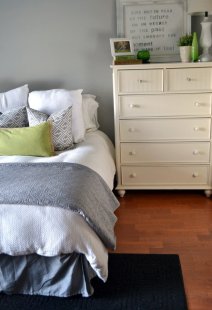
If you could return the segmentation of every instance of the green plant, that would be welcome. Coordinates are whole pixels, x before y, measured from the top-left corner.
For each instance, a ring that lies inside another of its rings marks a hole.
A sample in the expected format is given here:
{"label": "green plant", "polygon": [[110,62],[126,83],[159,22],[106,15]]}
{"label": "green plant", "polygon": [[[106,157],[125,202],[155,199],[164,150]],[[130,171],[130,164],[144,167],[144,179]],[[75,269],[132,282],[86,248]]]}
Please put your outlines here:
{"label": "green plant", "polygon": [[192,44],[193,37],[192,34],[186,34],[182,36],[181,36],[178,41],[178,46],[191,46]]}

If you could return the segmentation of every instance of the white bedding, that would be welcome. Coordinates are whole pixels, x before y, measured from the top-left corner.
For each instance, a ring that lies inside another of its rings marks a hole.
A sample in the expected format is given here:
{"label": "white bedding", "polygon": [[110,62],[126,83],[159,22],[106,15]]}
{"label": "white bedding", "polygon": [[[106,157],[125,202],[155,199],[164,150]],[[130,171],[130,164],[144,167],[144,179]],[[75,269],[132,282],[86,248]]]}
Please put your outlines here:
{"label": "white bedding", "polygon": [[[105,281],[107,278],[107,260],[108,256],[107,251],[99,238],[80,215],[64,209],[48,206],[44,207],[20,205],[0,205],[0,253],[12,255],[22,255],[31,253],[35,253],[46,256],[54,256],[63,253],[67,253],[76,252],[84,254],[99,277]],[[67,162],[78,163],[87,166],[100,174],[111,189],[113,188],[113,181],[115,172],[114,153],[114,148],[108,137],[101,130],[96,132],[88,133],[84,142],[76,145],[75,149],[70,150],[58,153],[55,157],[42,158],[26,156],[0,156],[0,163],[17,162]]]}
{"label": "white bedding", "polygon": [[75,148],[70,150],[61,152],[57,152],[57,156],[47,157],[19,156],[0,156],[0,163],[17,162],[63,162],[78,163],[86,166],[92,169],[98,173],[103,178],[112,191],[113,185],[113,181],[115,172],[114,153],[114,148],[112,143],[108,137],[101,131],[97,130],[98,131],[87,133],[84,141],[78,144],[76,144]]}

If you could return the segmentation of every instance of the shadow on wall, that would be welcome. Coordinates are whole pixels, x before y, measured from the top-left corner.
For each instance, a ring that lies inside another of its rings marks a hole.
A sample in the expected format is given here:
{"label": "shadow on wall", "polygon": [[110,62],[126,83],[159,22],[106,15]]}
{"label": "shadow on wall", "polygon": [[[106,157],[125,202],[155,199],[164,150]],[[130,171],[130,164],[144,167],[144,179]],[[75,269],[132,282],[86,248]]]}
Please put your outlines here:
{"label": "shadow on wall", "polygon": [[83,79],[87,80],[86,85],[87,91],[97,96],[97,100],[99,103],[98,116],[101,130],[106,132],[114,142],[114,119],[113,100],[112,77],[112,70],[110,67],[112,63],[112,59],[109,40],[112,34],[107,32],[96,33],[91,31],[91,36],[96,36],[92,38],[93,46],[88,49],[86,57],[87,57],[86,62],[84,59],[84,75]]}

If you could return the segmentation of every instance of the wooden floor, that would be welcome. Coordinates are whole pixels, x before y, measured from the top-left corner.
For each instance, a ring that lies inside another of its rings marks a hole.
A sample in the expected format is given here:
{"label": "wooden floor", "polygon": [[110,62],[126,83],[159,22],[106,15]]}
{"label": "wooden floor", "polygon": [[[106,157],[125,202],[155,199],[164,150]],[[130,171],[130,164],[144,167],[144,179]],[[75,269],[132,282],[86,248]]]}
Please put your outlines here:
{"label": "wooden floor", "polygon": [[119,198],[121,205],[116,212],[118,219],[116,226],[117,244],[116,252],[121,253],[171,253],[178,254],[180,258],[182,269],[189,310],[208,310],[212,309],[212,198],[206,198],[203,191],[127,191],[124,198]]}

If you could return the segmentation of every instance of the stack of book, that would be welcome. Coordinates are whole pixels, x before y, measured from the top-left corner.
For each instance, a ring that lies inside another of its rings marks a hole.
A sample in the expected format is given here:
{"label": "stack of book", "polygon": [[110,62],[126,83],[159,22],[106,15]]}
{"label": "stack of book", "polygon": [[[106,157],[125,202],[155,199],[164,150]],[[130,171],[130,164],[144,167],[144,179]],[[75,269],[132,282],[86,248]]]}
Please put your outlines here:
{"label": "stack of book", "polygon": [[140,59],[138,59],[134,56],[116,56],[113,61],[113,64],[116,65],[134,64],[141,64],[144,62]]}

